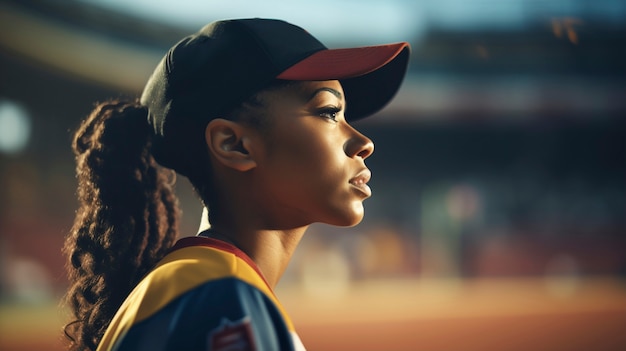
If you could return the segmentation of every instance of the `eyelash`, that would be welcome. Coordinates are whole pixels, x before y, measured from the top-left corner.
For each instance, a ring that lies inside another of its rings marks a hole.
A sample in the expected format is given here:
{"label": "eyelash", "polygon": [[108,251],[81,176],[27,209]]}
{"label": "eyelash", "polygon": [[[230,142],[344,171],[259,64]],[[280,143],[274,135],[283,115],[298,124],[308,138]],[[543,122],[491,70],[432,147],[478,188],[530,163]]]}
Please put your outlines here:
{"label": "eyelash", "polygon": [[328,107],[320,110],[319,111],[319,116],[328,119],[332,121],[337,122],[337,116],[338,114],[341,110],[341,108],[335,107]]}

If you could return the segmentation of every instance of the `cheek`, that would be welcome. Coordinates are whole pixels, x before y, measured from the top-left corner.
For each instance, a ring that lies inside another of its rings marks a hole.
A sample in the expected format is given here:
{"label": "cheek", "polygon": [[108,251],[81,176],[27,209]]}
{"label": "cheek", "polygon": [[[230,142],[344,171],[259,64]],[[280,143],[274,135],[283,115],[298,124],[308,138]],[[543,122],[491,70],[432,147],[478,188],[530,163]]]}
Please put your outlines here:
{"label": "cheek", "polygon": [[347,165],[347,158],[341,145],[330,138],[303,137],[287,140],[283,139],[280,148],[268,153],[268,167],[265,174],[266,187],[265,198],[272,198],[274,203],[281,208],[289,208],[292,214],[303,217],[312,222],[322,222],[333,225],[344,226],[353,226],[360,222],[363,216],[362,200],[350,190],[349,180],[351,176],[350,169]]}
{"label": "cheek", "polygon": [[343,148],[339,141],[340,137],[331,135],[331,133],[324,134],[315,128],[296,125],[291,128],[285,128],[279,131],[270,139],[267,150],[267,156],[274,165],[273,166],[281,168],[291,168],[295,172],[299,173],[306,170],[311,171],[315,171],[318,175],[326,173],[332,173],[343,154]]}
{"label": "cheek", "polygon": [[308,148],[300,150],[294,148],[287,154],[283,158],[286,162],[279,166],[288,178],[287,182],[299,184],[305,188],[312,189],[316,191],[330,191],[340,180],[343,170],[340,164],[339,159],[322,148]]}
{"label": "cheek", "polygon": [[302,175],[321,185],[331,186],[341,181],[344,176],[345,170],[345,156],[341,144],[336,141],[338,138],[319,136],[315,138],[309,138],[302,140],[305,145],[301,148],[294,147],[294,151],[295,157],[299,158],[297,163],[301,169],[307,173]]}
{"label": "cheek", "polygon": [[313,202],[328,201],[333,192],[338,191],[339,186],[347,181],[344,156],[342,147],[329,138],[304,134],[298,134],[288,138],[284,138],[280,144],[274,144],[279,148],[274,148],[268,153],[269,165],[274,178],[274,184],[295,195],[308,198]]}

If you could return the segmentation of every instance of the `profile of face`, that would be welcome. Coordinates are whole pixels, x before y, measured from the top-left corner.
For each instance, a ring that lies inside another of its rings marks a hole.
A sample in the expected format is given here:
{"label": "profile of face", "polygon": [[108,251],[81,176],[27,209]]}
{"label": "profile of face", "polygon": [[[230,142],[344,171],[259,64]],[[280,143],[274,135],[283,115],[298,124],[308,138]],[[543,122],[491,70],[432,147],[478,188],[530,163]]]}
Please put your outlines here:
{"label": "profile of face", "polygon": [[353,226],[361,221],[364,214],[363,201],[372,195],[367,183],[370,178],[370,172],[363,162],[373,153],[374,143],[348,123],[345,118],[346,102],[343,90],[339,80],[301,82],[261,93],[259,97],[264,102],[265,114],[269,121],[268,126],[258,133],[258,144],[255,150],[256,165],[251,171],[254,184],[250,188],[252,198],[262,204],[265,218],[284,227],[303,225],[318,222],[341,226]]}

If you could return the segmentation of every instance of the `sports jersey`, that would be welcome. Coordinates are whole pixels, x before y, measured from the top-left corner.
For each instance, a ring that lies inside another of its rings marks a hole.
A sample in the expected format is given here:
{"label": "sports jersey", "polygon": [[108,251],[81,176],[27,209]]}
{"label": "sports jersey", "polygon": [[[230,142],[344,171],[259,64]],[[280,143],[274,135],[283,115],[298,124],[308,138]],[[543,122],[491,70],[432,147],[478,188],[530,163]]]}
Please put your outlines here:
{"label": "sports jersey", "polygon": [[113,318],[99,346],[97,351],[118,351],[129,350],[138,351],[179,350],[242,351],[255,350],[262,351],[289,350],[300,351],[305,349],[295,331],[291,321],[253,261],[244,253],[233,245],[211,238],[197,236],[180,239],[169,253],[132,291]]}

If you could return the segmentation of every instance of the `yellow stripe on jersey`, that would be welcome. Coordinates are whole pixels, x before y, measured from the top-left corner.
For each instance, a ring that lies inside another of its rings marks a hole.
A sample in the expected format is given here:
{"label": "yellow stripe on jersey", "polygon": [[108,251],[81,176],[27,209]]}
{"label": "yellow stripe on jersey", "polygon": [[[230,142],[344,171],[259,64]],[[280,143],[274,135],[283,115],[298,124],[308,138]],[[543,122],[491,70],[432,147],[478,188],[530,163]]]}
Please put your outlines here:
{"label": "yellow stripe on jersey", "polygon": [[257,271],[241,258],[230,252],[207,246],[190,246],[176,250],[169,254],[139,283],[119,309],[108,328],[97,351],[110,351],[115,341],[122,337],[135,324],[149,317],[159,311],[169,303],[186,292],[209,281],[229,277],[235,277],[253,286],[264,293],[276,306],[280,312],[289,330],[294,331],[293,324],[275,295]]}

